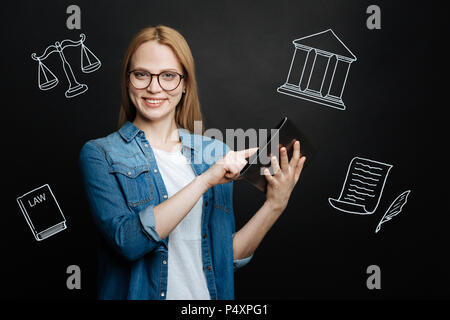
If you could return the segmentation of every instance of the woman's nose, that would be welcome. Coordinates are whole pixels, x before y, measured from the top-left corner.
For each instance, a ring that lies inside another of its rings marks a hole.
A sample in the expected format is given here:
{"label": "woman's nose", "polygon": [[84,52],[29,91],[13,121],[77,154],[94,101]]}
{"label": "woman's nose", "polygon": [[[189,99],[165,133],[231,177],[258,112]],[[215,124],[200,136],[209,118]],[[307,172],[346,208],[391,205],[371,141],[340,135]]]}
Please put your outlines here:
{"label": "woman's nose", "polygon": [[147,91],[152,92],[158,92],[162,91],[162,89],[159,84],[158,80],[157,75],[152,75],[152,77],[150,83],[147,88]]}

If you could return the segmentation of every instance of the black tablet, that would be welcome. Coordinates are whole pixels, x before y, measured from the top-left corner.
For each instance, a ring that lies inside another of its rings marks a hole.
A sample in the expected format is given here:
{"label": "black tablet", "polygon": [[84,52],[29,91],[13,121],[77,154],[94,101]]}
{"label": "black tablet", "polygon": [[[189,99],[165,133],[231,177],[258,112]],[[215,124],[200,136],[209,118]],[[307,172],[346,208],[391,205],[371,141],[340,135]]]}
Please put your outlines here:
{"label": "black tablet", "polygon": [[293,148],[295,141],[300,140],[301,156],[306,156],[307,160],[305,166],[309,164],[316,153],[315,149],[306,137],[287,117],[283,117],[274,130],[270,130],[267,140],[260,142],[259,148],[257,154],[249,158],[249,161],[245,167],[240,172],[241,177],[261,191],[266,193],[267,181],[263,173],[263,168],[268,168],[273,175],[273,170],[270,163],[270,155],[274,154],[279,161],[279,149],[282,147],[286,147],[289,161],[291,159],[293,152]]}

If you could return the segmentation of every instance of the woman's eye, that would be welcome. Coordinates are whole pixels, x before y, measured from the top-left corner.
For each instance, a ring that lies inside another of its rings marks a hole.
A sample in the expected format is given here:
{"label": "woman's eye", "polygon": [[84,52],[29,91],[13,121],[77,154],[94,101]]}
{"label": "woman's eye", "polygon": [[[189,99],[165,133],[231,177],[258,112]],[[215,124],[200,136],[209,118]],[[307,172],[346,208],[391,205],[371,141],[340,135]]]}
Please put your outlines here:
{"label": "woman's eye", "polygon": [[136,77],[141,78],[146,77],[146,73],[142,72],[136,72],[134,73]]}
{"label": "woman's eye", "polygon": [[162,75],[165,80],[170,80],[174,78],[175,78],[175,74],[173,73],[167,72],[169,73],[166,73],[162,74]]}

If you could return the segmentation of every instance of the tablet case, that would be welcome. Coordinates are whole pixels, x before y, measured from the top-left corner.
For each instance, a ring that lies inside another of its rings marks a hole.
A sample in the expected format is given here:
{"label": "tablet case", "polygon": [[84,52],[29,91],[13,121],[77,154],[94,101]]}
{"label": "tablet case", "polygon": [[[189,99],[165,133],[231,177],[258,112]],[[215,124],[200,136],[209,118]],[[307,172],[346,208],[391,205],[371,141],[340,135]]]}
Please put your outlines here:
{"label": "tablet case", "polygon": [[[260,145],[256,156],[249,157],[249,161],[245,167],[240,172],[242,178],[259,190],[265,193],[267,188],[267,181],[262,170],[266,167],[268,167],[271,174],[273,174],[273,170],[270,166],[270,152],[275,154],[279,162],[279,149],[284,146],[287,150],[288,158],[290,160],[293,153],[293,146],[296,140],[300,140],[300,150],[301,156],[306,156],[307,160],[305,166],[309,165],[316,154],[316,150],[307,138],[287,117],[283,117],[274,130],[270,130],[271,133],[268,137],[267,141],[263,141],[264,145]],[[278,146],[276,145],[278,141]]]}

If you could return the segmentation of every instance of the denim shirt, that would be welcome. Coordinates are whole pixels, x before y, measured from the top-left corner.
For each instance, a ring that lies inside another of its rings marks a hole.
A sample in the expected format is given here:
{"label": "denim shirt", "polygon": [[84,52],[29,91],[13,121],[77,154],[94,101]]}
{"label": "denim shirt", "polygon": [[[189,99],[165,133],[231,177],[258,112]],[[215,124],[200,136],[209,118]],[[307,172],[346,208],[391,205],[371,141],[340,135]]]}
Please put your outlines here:
{"label": "denim shirt", "polygon": [[[154,207],[168,199],[167,192],[156,162],[152,149],[143,132],[128,121],[117,131],[106,137],[89,141],[81,149],[79,163],[84,185],[94,222],[99,232],[98,289],[100,299],[165,299],[166,295],[168,275],[168,242],[171,235],[161,240],[155,228]],[[203,194],[203,199],[201,233],[202,262],[207,284],[211,299],[234,299],[234,271],[248,262],[253,256],[234,261],[232,243],[235,230],[235,221],[233,207],[233,182],[224,184],[216,185]],[[200,175],[228,152],[229,147],[221,141],[199,135],[191,134],[188,130],[178,127],[182,147],[180,152],[190,160],[195,175]]]}

